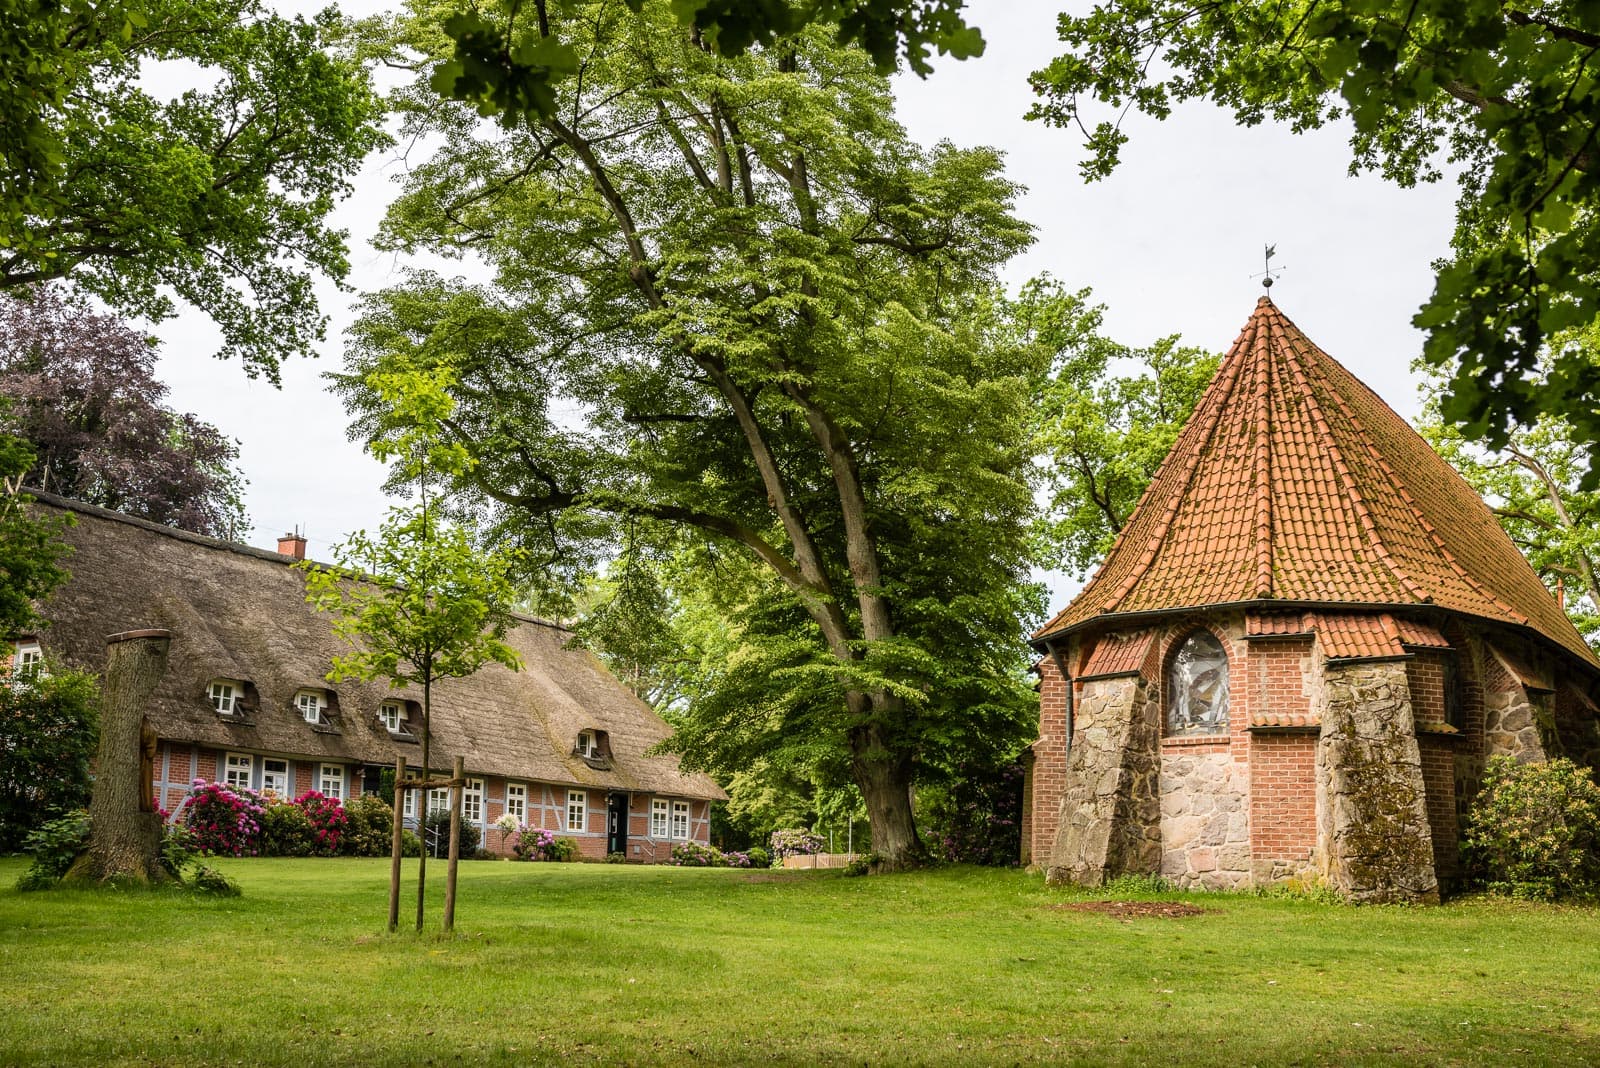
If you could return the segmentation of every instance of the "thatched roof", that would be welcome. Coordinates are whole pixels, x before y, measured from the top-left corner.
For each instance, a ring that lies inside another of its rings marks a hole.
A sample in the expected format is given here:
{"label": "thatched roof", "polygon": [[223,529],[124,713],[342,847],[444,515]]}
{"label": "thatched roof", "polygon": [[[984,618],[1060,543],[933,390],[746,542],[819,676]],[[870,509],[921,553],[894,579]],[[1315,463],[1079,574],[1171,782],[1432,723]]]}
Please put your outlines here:
{"label": "thatched roof", "polygon": [[[420,690],[393,690],[383,683],[327,682],[332,657],[346,650],[331,629],[331,618],[306,604],[302,577],[290,557],[188,533],[46,494],[36,494],[40,508],[73,512],[78,522],[66,535],[75,551],[66,562],[72,577],[43,607],[48,626],[41,643],[50,655],[73,666],[99,672],[105,663],[106,636],[131,629],[165,628],[173,634],[168,671],[152,700],[149,715],[161,738],[218,748],[391,765],[400,754],[414,767],[421,762],[419,745],[394,738],[376,716],[383,700],[421,701]],[[431,762],[437,771],[461,755],[469,773],[632,792],[719,799],[726,795],[707,775],[682,773],[675,756],[645,755],[671,728],[616,680],[590,651],[568,647],[572,632],[544,621],[522,617],[506,639],[524,658],[517,673],[493,663],[467,679],[441,681],[433,686]],[[214,679],[249,683],[257,700],[240,718],[220,717],[208,698]],[[333,695],[327,726],[314,727],[294,708],[295,695],[308,688]],[[574,751],[580,730],[606,731],[610,760],[585,760]]]}

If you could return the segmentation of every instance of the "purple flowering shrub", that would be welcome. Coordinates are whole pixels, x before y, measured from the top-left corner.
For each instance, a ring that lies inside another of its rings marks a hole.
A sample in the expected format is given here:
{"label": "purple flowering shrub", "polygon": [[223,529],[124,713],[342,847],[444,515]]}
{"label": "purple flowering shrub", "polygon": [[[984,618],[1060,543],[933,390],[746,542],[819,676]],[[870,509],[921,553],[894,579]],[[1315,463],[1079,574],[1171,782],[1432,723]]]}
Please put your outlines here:
{"label": "purple flowering shrub", "polygon": [[187,825],[194,837],[194,846],[202,853],[235,856],[259,856],[262,824],[266,806],[261,796],[254,791],[197,779],[193,781],[185,816]]}
{"label": "purple flowering shrub", "polygon": [[522,825],[517,832],[513,847],[513,853],[519,860],[560,862],[576,860],[579,846],[573,838],[557,837],[554,832],[543,828],[533,828]]}
{"label": "purple flowering shrub", "polygon": [[802,829],[780,829],[772,832],[769,841],[772,867],[781,867],[784,858],[792,856],[809,856],[823,852],[824,840],[821,836]]}
{"label": "purple flowering shrub", "polygon": [[668,863],[678,866],[752,868],[752,860],[748,854],[741,851],[723,852],[713,847],[690,841],[674,845]]}

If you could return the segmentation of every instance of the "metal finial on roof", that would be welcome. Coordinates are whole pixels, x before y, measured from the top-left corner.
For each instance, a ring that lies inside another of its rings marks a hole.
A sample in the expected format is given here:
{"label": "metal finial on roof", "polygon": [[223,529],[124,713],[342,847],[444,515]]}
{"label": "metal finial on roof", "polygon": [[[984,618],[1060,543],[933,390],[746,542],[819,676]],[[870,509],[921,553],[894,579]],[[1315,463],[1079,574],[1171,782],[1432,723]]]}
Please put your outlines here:
{"label": "metal finial on roof", "polygon": [[1282,267],[1272,269],[1270,260],[1276,255],[1275,245],[1265,245],[1264,250],[1264,271],[1260,274],[1251,277],[1261,277],[1263,287],[1269,291],[1278,275],[1286,269]]}

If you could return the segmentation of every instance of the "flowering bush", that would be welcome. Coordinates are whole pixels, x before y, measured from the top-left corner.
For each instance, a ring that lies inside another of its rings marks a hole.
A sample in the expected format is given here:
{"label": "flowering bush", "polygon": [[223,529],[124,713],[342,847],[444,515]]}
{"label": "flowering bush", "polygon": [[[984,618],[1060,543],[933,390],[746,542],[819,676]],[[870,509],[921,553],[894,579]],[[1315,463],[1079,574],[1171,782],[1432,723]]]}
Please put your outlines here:
{"label": "flowering bush", "polygon": [[518,830],[519,822],[509,811],[494,821],[494,826],[508,835]]}
{"label": "flowering bush", "polygon": [[728,867],[728,861],[721,851],[714,848],[690,841],[674,845],[672,849],[669,864],[680,866],[711,867]]}
{"label": "flowering bush", "polygon": [[313,789],[295,799],[294,804],[306,813],[312,830],[313,850],[314,855],[331,856],[339,851],[340,840],[346,829],[349,820],[339,799],[328,797]]}
{"label": "flowering bush", "polygon": [[513,847],[513,852],[518,859],[530,861],[548,861],[561,862],[575,860],[578,854],[577,842],[572,838],[558,837],[551,830],[522,826]]}
{"label": "flowering bush", "polygon": [[247,789],[231,787],[197,778],[193,783],[186,818],[188,827],[194,835],[196,848],[204,853],[237,856],[259,856],[265,804],[259,794]]}
{"label": "flowering bush", "polygon": [[305,809],[289,801],[280,800],[267,805],[261,819],[262,827],[260,853],[265,856],[302,857],[311,855],[314,850],[314,838],[311,820]]}
{"label": "flowering bush", "polygon": [[781,867],[783,859],[790,856],[806,856],[820,854],[823,850],[824,840],[821,836],[802,829],[780,829],[772,832],[770,839],[771,864],[775,867]]}
{"label": "flowering bush", "polygon": [[1600,896],[1600,790],[1588,770],[1566,759],[1520,765],[1508,756],[1489,760],[1481,789],[1473,803],[1463,849],[1469,868],[1490,890],[1514,896],[1548,900]]}

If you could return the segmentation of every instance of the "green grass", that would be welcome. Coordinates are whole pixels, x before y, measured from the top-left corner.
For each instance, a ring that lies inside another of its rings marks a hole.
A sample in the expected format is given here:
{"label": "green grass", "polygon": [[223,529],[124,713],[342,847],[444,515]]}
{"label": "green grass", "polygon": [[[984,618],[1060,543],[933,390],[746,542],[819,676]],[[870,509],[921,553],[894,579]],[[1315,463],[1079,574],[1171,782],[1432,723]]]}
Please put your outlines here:
{"label": "green grass", "polygon": [[[1036,875],[971,869],[871,878],[593,865],[463,864],[457,938],[384,934],[386,861],[221,861],[246,894],[232,901],[163,893],[0,892],[0,1064],[218,1065],[628,1063],[870,1063],[1493,1064],[1593,1063],[1600,1055],[1600,912],[1474,900],[1434,909],[1349,908],[1289,899],[1191,894],[1205,916],[1124,920],[1046,907],[1083,896],[1047,889]],[[10,887],[23,865],[0,860],[0,885]]]}

